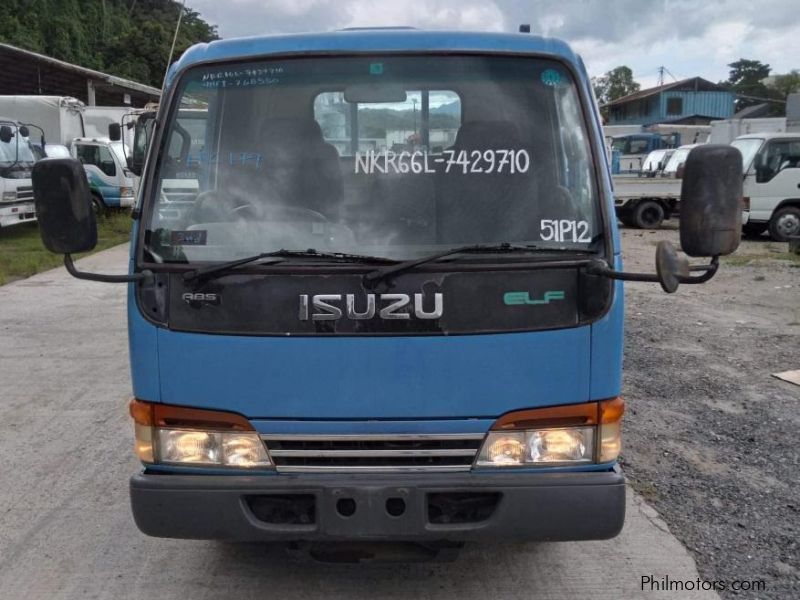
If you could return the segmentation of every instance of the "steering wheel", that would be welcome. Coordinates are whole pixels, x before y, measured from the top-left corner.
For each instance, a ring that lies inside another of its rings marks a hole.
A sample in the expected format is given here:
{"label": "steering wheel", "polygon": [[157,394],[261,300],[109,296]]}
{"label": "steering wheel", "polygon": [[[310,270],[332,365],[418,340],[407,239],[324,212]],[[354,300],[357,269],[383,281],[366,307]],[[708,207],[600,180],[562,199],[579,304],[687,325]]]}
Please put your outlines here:
{"label": "steering wheel", "polygon": [[[208,190],[199,193],[195,198],[193,205],[186,214],[186,221],[189,225],[198,223],[225,222],[247,218],[256,215],[255,206],[243,200],[217,190]],[[252,213],[248,214],[249,209]]]}
{"label": "steering wheel", "polygon": [[[306,220],[310,219],[327,223],[331,221],[326,216],[319,212],[305,207],[280,205],[274,204],[269,204],[261,208],[261,215],[281,221],[300,220]],[[278,218],[273,218],[277,214],[281,216]]]}

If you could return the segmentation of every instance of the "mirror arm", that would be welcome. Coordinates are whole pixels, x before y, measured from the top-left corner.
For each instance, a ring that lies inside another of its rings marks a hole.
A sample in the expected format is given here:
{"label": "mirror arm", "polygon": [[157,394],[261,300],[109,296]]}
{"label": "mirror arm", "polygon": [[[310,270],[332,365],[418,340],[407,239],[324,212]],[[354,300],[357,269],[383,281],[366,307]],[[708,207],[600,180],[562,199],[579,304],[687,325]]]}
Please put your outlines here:
{"label": "mirror arm", "polygon": [[658,275],[654,274],[634,273],[617,271],[608,267],[603,261],[598,260],[593,262],[586,267],[586,272],[591,275],[595,275],[617,280],[630,281],[660,283]]}
{"label": "mirror arm", "polygon": [[695,265],[690,267],[690,271],[703,271],[702,275],[691,277],[681,277],[679,281],[683,284],[699,284],[707,282],[714,277],[719,267],[719,257],[714,255],[708,265]]}
{"label": "mirror arm", "polygon": [[85,272],[77,270],[70,254],[64,254],[64,263],[67,270],[72,276],[79,279],[109,283],[125,283],[143,280],[149,281],[152,280],[153,274],[151,270],[145,270],[139,273],[120,275],[107,275]]}
{"label": "mirror arm", "polygon": [[[660,283],[661,281],[657,274],[653,274],[622,272],[611,269],[602,261],[594,261],[586,267],[586,272],[591,275],[595,275],[617,280],[643,282]],[[719,257],[715,256],[708,265],[696,265],[690,267],[690,271],[702,271],[703,275],[678,278],[681,284],[697,284],[704,283],[712,278],[716,273],[719,267]]]}

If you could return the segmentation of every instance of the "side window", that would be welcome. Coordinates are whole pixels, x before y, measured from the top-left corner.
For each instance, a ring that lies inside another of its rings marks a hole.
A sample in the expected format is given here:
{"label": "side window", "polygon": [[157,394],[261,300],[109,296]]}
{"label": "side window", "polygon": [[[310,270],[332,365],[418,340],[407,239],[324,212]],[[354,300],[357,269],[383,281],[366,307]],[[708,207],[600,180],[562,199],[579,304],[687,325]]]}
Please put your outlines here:
{"label": "side window", "polygon": [[341,156],[353,156],[357,152],[411,151],[425,149],[432,153],[440,152],[454,143],[456,134],[461,124],[461,104],[459,96],[454,91],[440,90],[427,90],[423,91],[407,90],[405,101],[398,102],[362,103],[352,103],[345,101],[343,92],[325,92],[318,95],[314,102],[314,116],[321,128],[326,141],[336,147]]}
{"label": "side window", "polygon": [[646,152],[648,148],[648,140],[634,139],[630,141],[629,154],[641,154]]}
{"label": "side window", "polygon": [[99,160],[96,146],[80,144],[76,146],[76,154],[79,161],[84,165],[92,165],[99,166]]}
{"label": "side window", "polygon": [[104,146],[101,146],[97,148],[99,155],[99,167],[103,173],[110,177],[116,176],[116,167],[113,156],[108,148]]}
{"label": "side window", "polygon": [[756,172],[757,182],[761,183],[765,183],[771,180],[780,172],[788,168],[800,168],[800,140],[796,141],[792,140],[780,141],[773,140],[766,145],[759,154],[756,164]]}
{"label": "side window", "polygon": [[667,98],[666,105],[666,115],[680,115],[683,110],[683,99],[679,97],[671,97]]}

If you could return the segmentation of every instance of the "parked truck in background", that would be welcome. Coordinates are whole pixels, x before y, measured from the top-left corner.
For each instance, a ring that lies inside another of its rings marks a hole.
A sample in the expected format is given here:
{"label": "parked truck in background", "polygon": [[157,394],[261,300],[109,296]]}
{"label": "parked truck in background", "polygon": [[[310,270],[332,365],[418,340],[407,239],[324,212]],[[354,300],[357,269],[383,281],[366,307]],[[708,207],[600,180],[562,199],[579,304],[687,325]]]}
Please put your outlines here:
{"label": "parked truck in background", "polygon": [[[71,158],[40,161],[34,169],[34,187],[43,241],[77,278],[128,282],[128,319],[134,400],[129,404],[140,471],[130,479],[131,508],[138,527],[148,535],[174,538],[324,541],[402,540],[437,545],[469,541],[582,540],[614,537],[625,520],[625,484],[619,465],[622,414],[623,280],[660,282],[665,291],[713,277],[721,255],[735,251],[740,235],[741,155],[731,146],[696,147],[685,162],[681,247],[690,256],[711,258],[693,266],[666,241],[656,248],[657,274],[624,273],[600,118],[583,63],[564,42],[523,35],[383,29],[225,40],[191,47],[170,70],[144,163],[134,220],[128,276],[99,275],[78,270],[70,255],[93,247],[96,230],[83,168]],[[178,179],[193,182],[197,192],[180,204],[167,201],[165,185]],[[416,134],[397,142],[392,123],[410,122],[418,115]],[[452,134],[452,146],[432,145],[434,124]],[[187,139],[185,109],[204,115]],[[451,117],[433,119],[443,105]]]}
{"label": "parked truck in background", "polygon": [[95,210],[102,211],[108,208],[131,207],[134,199],[132,174],[127,168],[122,142],[111,142],[108,138],[108,124],[117,121],[132,110],[122,107],[88,107],[75,98],[56,96],[0,96],[0,114],[8,114],[22,122],[35,123],[42,128],[46,143],[66,146],[72,155],[84,164],[92,191]]}
{"label": "parked truck in background", "polygon": [[689,153],[700,144],[690,144],[669,151],[669,158],[660,164],[661,168],[654,177],[644,176],[613,176],[616,215],[627,226],[645,229],[658,229],[665,219],[669,219],[678,212],[682,185],[681,178]]}
{"label": "parked truck in background", "polygon": [[750,216],[744,226],[744,233],[757,237],[767,231],[773,240],[784,242],[800,235],[800,132],[795,133],[764,133],[745,135],[738,138],[731,143],[743,154],[744,174],[743,194],[746,209]]}
{"label": "parked truck in background", "polygon": [[30,140],[28,128],[17,120],[0,116],[0,229],[35,220],[35,214],[31,172],[33,166],[38,157]]}
{"label": "parked truck in background", "polygon": [[675,149],[682,145],[705,143],[709,140],[711,129],[708,125],[686,125],[665,123],[640,126],[640,131],[630,131],[637,126],[605,126],[604,130],[612,155],[612,174],[617,175],[627,175],[640,176],[644,168],[644,160],[652,151]]}

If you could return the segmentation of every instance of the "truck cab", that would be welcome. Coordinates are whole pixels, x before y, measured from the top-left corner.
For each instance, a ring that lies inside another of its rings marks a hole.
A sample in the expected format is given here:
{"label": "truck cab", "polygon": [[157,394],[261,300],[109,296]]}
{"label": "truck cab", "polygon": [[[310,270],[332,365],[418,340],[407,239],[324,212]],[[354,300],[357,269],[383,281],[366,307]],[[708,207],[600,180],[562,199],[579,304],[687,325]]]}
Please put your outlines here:
{"label": "truck cab", "polygon": [[[621,272],[620,243],[600,121],[584,65],[565,43],[533,36],[380,29],[228,40],[193,46],[171,67],[143,163],[136,207],[128,276],[92,274],[78,270],[70,254],[92,248],[97,234],[80,165],[70,160],[41,161],[33,175],[43,241],[76,277],[127,284],[134,446],[143,468],[129,480],[135,523],[147,535],[180,538],[259,540],[395,540],[439,542],[607,539],[618,534],[624,521],[625,484],[618,462],[621,445],[622,280],[659,282],[667,292],[714,276],[720,255],[735,251],[740,231],[741,157],[731,146],[697,148],[687,158],[681,226],[682,248],[690,256],[711,257],[710,264],[690,266],[667,241],[657,247],[657,275]],[[167,196],[177,181],[192,194],[177,202]]]}
{"label": "truck cab", "polygon": [[671,134],[643,132],[639,133],[613,136],[610,141],[611,150],[613,158],[613,174],[638,174],[642,172],[644,159],[654,150],[676,148],[680,143],[680,134],[676,133]]}
{"label": "truck cab", "polygon": [[794,237],[800,237],[800,133],[765,133],[740,136],[731,144],[740,150],[744,159],[744,189],[745,205],[749,207],[749,219],[743,228],[746,234],[757,236],[768,230],[771,239],[778,241],[788,241]]}
{"label": "truck cab", "polygon": [[0,228],[33,221],[36,219],[31,178],[31,170],[38,157],[29,137],[28,127],[13,119],[0,117]]}
{"label": "truck cab", "polygon": [[81,137],[73,140],[70,146],[71,155],[80,161],[84,167],[92,193],[93,202],[96,210],[101,212],[109,208],[119,208],[130,207],[134,204],[133,187],[133,175],[129,170],[126,163],[125,150],[121,141],[110,141],[106,139]]}

